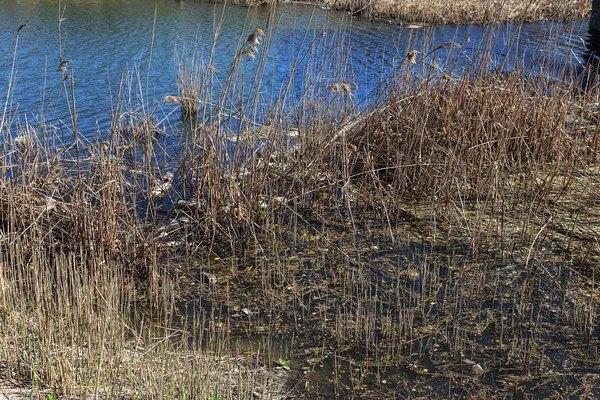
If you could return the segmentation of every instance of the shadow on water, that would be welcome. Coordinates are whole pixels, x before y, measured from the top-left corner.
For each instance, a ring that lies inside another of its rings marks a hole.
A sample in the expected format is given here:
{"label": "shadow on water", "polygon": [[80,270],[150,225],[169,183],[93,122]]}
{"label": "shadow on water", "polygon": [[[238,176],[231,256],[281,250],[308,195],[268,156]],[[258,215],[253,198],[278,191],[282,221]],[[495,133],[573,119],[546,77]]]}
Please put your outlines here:
{"label": "shadow on water", "polygon": [[583,54],[583,58],[589,68],[587,79],[584,79],[584,85],[587,87],[592,87],[598,85],[598,72],[600,68],[600,31],[592,27],[589,27],[586,43],[586,50]]}

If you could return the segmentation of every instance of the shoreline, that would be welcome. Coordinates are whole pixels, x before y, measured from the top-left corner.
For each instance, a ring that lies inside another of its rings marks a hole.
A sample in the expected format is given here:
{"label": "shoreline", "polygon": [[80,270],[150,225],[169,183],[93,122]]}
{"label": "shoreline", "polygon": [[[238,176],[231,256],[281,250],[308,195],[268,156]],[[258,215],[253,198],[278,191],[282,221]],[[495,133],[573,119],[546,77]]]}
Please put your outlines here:
{"label": "shoreline", "polygon": [[519,0],[508,1],[496,0],[489,1],[475,0],[461,0],[453,2],[441,2],[437,4],[427,0],[411,0],[400,3],[394,0],[319,0],[297,1],[275,0],[228,0],[230,4],[249,6],[259,6],[273,4],[312,4],[340,11],[347,11],[357,16],[373,20],[402,23],[441,24],[478,24],[500,22],[531,22],[544,20],[563,21],[585,18],[589,18],[591,11],[590,2],[582,0],[574,0],[567,4],[560,0],[535,0],[531,1]]}

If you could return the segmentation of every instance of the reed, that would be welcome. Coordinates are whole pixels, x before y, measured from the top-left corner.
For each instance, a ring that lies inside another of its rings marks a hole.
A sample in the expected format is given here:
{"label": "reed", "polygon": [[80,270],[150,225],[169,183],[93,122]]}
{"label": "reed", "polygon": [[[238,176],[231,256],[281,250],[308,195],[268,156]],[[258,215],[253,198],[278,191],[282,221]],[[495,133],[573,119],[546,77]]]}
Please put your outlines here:
{"label": "reed", "polygon": [[[374,19],[394,20],[409,24],[477,24],[514,21],[530,22],[544,20],[563,21],[589,17],[591,8],[590,1],[584,0],[572,0],[568,1],[554,0],[495,0],[491,1],[477,0],[458,0],[452,1],[414,0],[403,1],[391,0],[308,0],[317,5],[350,12],[354,15]],[[284,0],[218,0],[220,2],[251,7],[284,3]]]}
{"label": "reed", "polygon": [[408,23],[457,24],[468,23],[487,23],[501,21],[528,21],[551,20],[563,21],[578,18],[587,18],[590,13],[590,1],[576,0],[567,2],[555,0],[548,1],[544,0],[491,1],[471,0],[464,0],[448,2],[442,1],[416,0],[405,1],[383,0],[332,0],[329,4],[335,8],[348,10],[353,13],[371,18],[388,18],[395,19]]}

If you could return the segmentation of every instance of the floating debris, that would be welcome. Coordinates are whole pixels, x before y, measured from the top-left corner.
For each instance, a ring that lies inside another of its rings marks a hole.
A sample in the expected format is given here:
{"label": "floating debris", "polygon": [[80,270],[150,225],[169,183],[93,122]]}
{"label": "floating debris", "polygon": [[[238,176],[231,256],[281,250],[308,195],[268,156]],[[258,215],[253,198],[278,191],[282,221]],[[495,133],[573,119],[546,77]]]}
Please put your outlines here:
{"label": "floating debris", "polygon": [[160,226],[157,230],[157,233],[159,233],[158,237],[160,238],[168,236],[171,233],[181,228],[182,224],[178,220],[174,219],[167,225]]}
{"label": "floating debris", "polygon": [[167,173],[163,178],[157,185],[153,187],[150,193],[150,197],[153,199],[161,199],[165,197],[168,192],[172,189],[172,184],[174,177],[174,173]]}
{"label": "floating debris", "polygon": [[195,211],[202,208],[205,204],[206,203],[202,200],[196,200],[190,199],[186,200],[184,199],[180,199],[174,203],[174,208],[177,209],[182,210]]}
{"label": "floating debris", "polygon": [[475,376],[479,376],[483,375],[484,371],[480,364],[476,364],[472,366],[472,371]]}

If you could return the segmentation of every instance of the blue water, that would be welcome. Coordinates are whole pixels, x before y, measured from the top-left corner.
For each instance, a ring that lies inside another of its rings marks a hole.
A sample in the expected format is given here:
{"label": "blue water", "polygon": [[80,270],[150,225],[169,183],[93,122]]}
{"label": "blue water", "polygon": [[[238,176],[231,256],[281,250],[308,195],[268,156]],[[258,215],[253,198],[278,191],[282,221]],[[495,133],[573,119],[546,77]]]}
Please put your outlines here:
{"label": "blue water", "polygon": [[[177,95],[177,64],[194,62],[198,65],[209,64],[216,69],[212,89],[215,102],[226,80],[236,51],[256,26],[269,31],[255,59],[243,61],[244,100],[238,101],[245,106],[253,104],[255,91],[259,93],[257,106],[265,116],[275,101],[285,102],[293,112],[296,103],[332,84],[342,81],[356,84],[350,105],[360,110],[375,101],[378,89],[390,75],[406,66],[405,53],[415,48],[424,54],[445,43],[454,43],[438,50],[414,68],[414,73],[445,73],[457,77],[469,66],[484,59],[491,59],[491,66],[508,70],[518,67],[547,72],[547,65],[552,64],[556,70],[581,63],[588,21],[565,23],[500,24],[491,26],[450,26],[414,28],[355,19],[343,13],[326,11],[314,6],[285,4],[273,8],[263,7],[250,9],[239,6],[178,1],[103,0],[25,1],[16,2],[0,0],[0,113],[8,104],[3,132],[13,136],[24,123],[50,126],[68,142],[72,125],[68,108],[74,90],[79,134],[88,139],[107,135],[118,98],[127,100],[126,108],[141,113],[153,112],[163,123],[168,134],[180,129],[176,106],[163,104],[164,96]],[[12,95],[6,102],[18,28],[26,20],[29,24],[21,30],[17,47]],[[73,78],[63,81],[64,74],[56,71],[62,59],[70,60],[67,71]],[[127,90],[118,97],[119,87]],[[59,14],[62,19],[59,39]]]}

